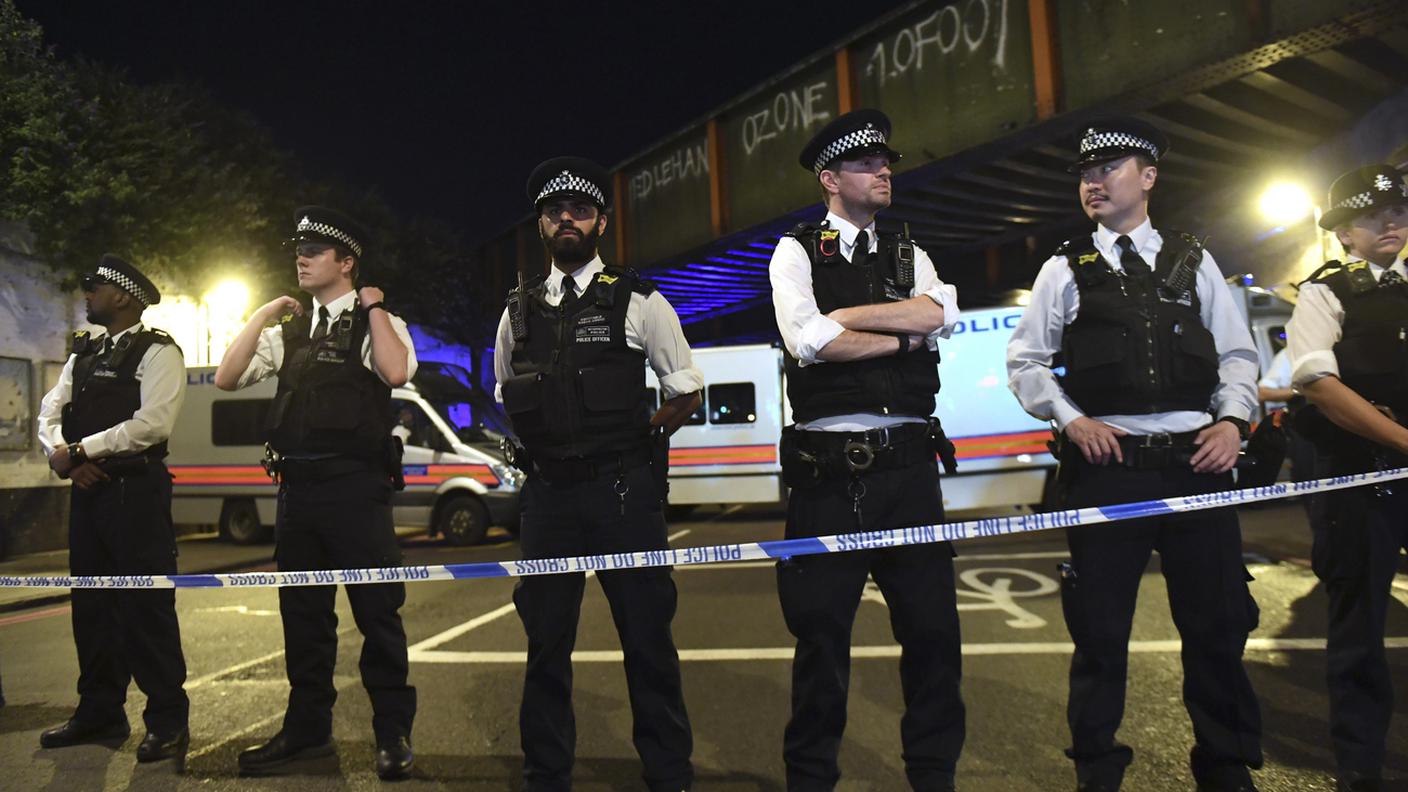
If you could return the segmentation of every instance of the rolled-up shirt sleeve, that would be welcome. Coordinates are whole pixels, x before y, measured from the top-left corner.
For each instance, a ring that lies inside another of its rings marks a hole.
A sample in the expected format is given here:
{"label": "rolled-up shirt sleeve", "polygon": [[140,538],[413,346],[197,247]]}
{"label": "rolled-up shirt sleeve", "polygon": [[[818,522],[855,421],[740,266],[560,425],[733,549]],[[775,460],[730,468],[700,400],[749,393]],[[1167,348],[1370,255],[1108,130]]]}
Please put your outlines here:
{"label": "rolled-up shirt sleeve", "polygon": [[62,407],[71,400],[72,391],[73,371],[76,356],[70,355],[61,372],[58,382],[42,399],[38,422],[38,438],[46,456],[51,455],[58,446],[65,444],[62,432]]}
{"label": "rolled-up shirt sleeve", "polygon": [[173,429],[186,392],[185,366],[180,349],[173,344],[153,344],[145,353],[136,373],[138,379],[141,405],[131,418],[112,427],[85,437],[81,440],[86,456],[96,458],[140,452],[169,438]]}
{"label": "rolled-up shirt sleeve", "polygon": [[[660,292],[656,291],[643,298],[632,294],[633,307],[639,306],[638,317],[632,316],[636,311],[628,313],[627,337],[629,343],[638,333],[638,342],[660,383],[662,401],[700,391],[705,387],[703,373],[693,365],[692,354],[676,311]],[[638,318],[638,329],[635,325],[633,318]]]}
{"label": "rolled-up shirt sleeve", "polygon": [[818,352],[843,332],[844,326],[820,313],[811,282],[811,266],[806,252],[798,241],[790,237],[783,237],[775,249],[770,263],[769,270],[776,321],[787,351],[804,366],[824,362],[817,359]]}
{"label": "rolled-up shirt sleeve", "polygon": [[1342,338],[1343,306],[1331,289],[1323,284],[1307,283],[1301,287],[1297,304],[1287,325],[1287,341],[1292,369],[1292,386],[1297,389],[1326,376],[1339,376],[1339,370],[1333,347]]}
{"label": "rolled-up shirt sleeve", "polygon": [[282,363],[282,324],[262,330],[256,344],[255,350],[248,365],[237,380],[236,389],[246,388],[276,374]]}
{"label": "rolled-up shirt sleeve", "polygon": [[494,392],[495,399],[498,403],[503,404],[502,388],[503,383],[513,375],[511,364],[511,358],[513,343],[513,338],[508,310],[506,308],[501,317],[496,333],[496,339],[493,357],[493,364],[496,380]]}
{"label": "rolled-up shirt sleeve", "polygon": [[1051,367],[1056,354],[1060,351],[1065,326],[1073,320],[1078,307],[1078,293],[1064,256],[1056,256],[1045,262],[1034,283],[1029,304],[1019,320],[1007,347],[1007,365],[1009,376],[1009,388],[1027,413],[1041,420],[1055,420],[1060,429],[1085,414],[1064,394]]}
{"label": "rolled-up shirt sleeve", "polygon": [[1210,254],[1205,252],[1196,277],[1202,321],[1213,336],[1219,360],[1219,382],[1212,396],[1217,418],[1228,417],[1248,420],[1259,405],[1256,385],[1259,368],[1259,356],[1246,321],[1236,306],[1219,268]]}
{"label": "rolled-up shirt sleeve", "polygon": [[944,317],[943,324],[926,337],[926,347],[931,350],[937,350],[938,339],[950,337],[960,317],[956,288],[943,282],[937,275],[936,268],[926,251],[916,247],[915,264],[915,296],[923,295],[931,299],[943,309]]}

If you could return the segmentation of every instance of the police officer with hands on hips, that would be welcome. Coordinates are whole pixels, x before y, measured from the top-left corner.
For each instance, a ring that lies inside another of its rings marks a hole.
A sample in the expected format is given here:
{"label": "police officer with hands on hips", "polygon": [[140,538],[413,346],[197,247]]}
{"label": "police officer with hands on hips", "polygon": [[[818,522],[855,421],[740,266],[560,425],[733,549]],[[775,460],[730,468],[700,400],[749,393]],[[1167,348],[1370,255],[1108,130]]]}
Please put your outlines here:
{"label": "police officer with hands on hips", "polygon": [[[1029,303],[1008,346],[1009,385],[1022,405],[1034,417],[1053,421],[1060,430],[1058,482],[1067,508],[1209,493],[1229,489],[1249,417],[1257,403],[1257,358],[1252,338],[1213,259],[1195,238],[1153,228],[1146,209],[1168,141],[1159,129],[1134,117],[1109,117],[1085,126],[1079,142],[1079,194],[1083,211],[1098,225],[1092,234],[1063,244],[1038,272]],[[1192,769],[1199,792],[1254,790],[1249,770],[1262,765],[1260,708],[1241,660],[1246,639],[1260,615],[1249,591],[1236,512],[1229,508],[1070,528],[1066,534],[1072,562],[1062,566],[1062,607],[1074,644],[1067,714],[1079,791],[1117,790],[1134,752],[1115,738],[1124,710],[1128,645],[1139,585],[1152,551],[1159,551],[1172,614],[1183,641],[1184,701],[1193,723]],[[1060,377],[1052,370],[1059,356],[1066,370]]]}
{"label": "police officer with hands on hips", "polygon": [[[1383,164],[1349,170],[1332,184],[1321,226],[1335,234],[1347,253],[1344,261],[1329,261],[1300,286],[1299,300],[1287,328],[1293,383],[1312,404],[1297,414],[1296,428],[1314,443],[1334,477],[1408,465],[1408,352],[1403,339],[1408,331],[1408,274],[1400,257],[1408,237],[1408,188],[1400,172]],[[1408,483],[1393,482],[1324,493],[1325,507],[1314,522],[1313,566],[1329,597],[1327,676],[1330,698],[1330,731],[1337,767],[1337,789],[1346,792],[1379,791],[1394,697],[1384,645],[1385,621],[1401,551],[1408,548]]]}
{"label": "police officer with hands on hips", "polygon": [[[162,459],[187,389],[183,354],[168,334],[142,324],[143,310],[161,300],[157,287],[135,267],[113,255],[105,255],[82,280],[88,320],[107,332],[94,338],[80,331],[56,386],[42,400],[37,435],[55,473],[73,482],[70,501],[69,544],[70,571],[75,576],[175,575],[177,551],[171,516],[172,479]],[[71,596],[73,633],[79,661],[79,705],[69,721],[40,735],[42,748],[125,740],[130,730],[124,707],[128,685],[133,678],[148,698],[143,718],[148,732],[136,751],[140,763],[174,758],[181,771],[188,744],[188,698],[183,688],[186,675],[173,589],[119,590],[73,590]]]}
{"label": "police officer with hands on hips", "polygon": [[[243,388],[275,375],[279,386],[269,417],[269,437],[280,482],[275,556],[280,571],[398,567],[402,561],[391,518],[390,495],[400,471],[399,442],[392,436],[391,391],[414,376],[417,358],[405,323],[385,308],[382,291],[372,285],[354,289],[369,235],[357,221],[332,209],[308,205],[296,211],[294,238],[298,286],[312,297],[311,312],[291,296],[282,296],[257,309],[229,347],[216,372],[215,384],[226,391]],[[332,709],[337,695],[333,679],[337,648],[336,585],[279,588],[290,692],[282,727],[272,739],[239,755],[240,771],[249,774],[272,773],[291,762],[333,754]],[[406,597],[403,582],[349,585],[344,588],[364,641],[359,666],[372,705],[376,771],[383,780],[408,776],[413,763],[410,737],[416,706],[415,689],[408,684],[407,642],[399,611]]]}
{"label": "police officer with hands on hips", "polygon": [[[600,166],[579,157],[559,157],[540,164],[528,179],[527,192],[538,213],[539,230],[553,264],[548,277],[535,277],[512,292],[498,331],[494,359],[497,397],[502,401],[520,444],[510,460],[528,474],[521,496],[520,545],[524,559],[661,550],[668,546],[663,510],[667,460],[656,454],[661,442],[683,424],[699,404],[703,378],[693,361],[676,312],[662,295],[630,270],[605,265],[596,251],[611,205],[610,175]],[[633,738],[650,790],[675,792],[692,786],[692,735],[682,694],[679,662],[670,627],[678,596],[668,567],[598,572],[597,577],[610,606],[622,647],[634,725]],[[585,578],[578,573],[523,576],[514,591],[514,601],[529,641],[520,720],[526,790],[570,790],[576,731],[571,699],[573,651]],[[664,403],[655,411],[645,379],[647,362],[657,375]]]}
{"label": "police officer with hands on hips", "polygon": [[[801,224],[781,239],[769,264],[776,318],[787,353],[788,395],[797,424],[783,429],[783,474],[790,489],[785,537],[793,539],[934,524],[944,519],[935,451],[953,454],[932,415],[939,386],[937,340],[950,334],[959,314],[955,289],[939,280],[929,256],[906,238],[876,233],[875,216],[891,202],[891,166],[901,155],[889,147],[890,121],[877,110],[859,110],[840,116],[817,133],[800,154],[800,164],[818,180],[828,212],[821,225]],[[777,570],[780,601],[787,626],[797,640],[793,666],[792,714],[783,738],[787,785],[794,792],[834,789],[840,777],[838,754],[846,719],[851,629],[867,578],[872,575],[885,597],[902,654],[900,668],[905,707],[901,728],[906,775],[914,790],[950,790],[965,734],[965,710],[960,694],[961,658],[951,544],[942,544],[801,556],[783,560]]]}

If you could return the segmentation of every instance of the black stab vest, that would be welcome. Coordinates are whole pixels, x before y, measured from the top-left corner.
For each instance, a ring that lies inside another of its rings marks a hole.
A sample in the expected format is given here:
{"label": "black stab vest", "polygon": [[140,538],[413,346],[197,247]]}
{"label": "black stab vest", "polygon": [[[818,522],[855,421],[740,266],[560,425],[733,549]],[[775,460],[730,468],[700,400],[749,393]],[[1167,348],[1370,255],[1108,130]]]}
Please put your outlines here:
{"label": "black stab vest", "polygon": [[[817,363],[803,367],[790,353],[785,358],[788,396],[796,422],[807,422],[831,416],[859,413],[927,418],[933,413],[940,384],[938,373],[939,353],[922,347],[903,355],[894,355],[858,361]],[[896,245],[909,242],[896,235],[880,235],[876,251],[865,265],[854,265],[840,255],[836,231],[804,223],[785,234],[800,242],[811,263],[811,278],[818,309],[823,315],[838,308],[901,301],[910,297],[914,284],[902,285],[890,263]]]}
{"label": "black stab vest", "polygon": [[1087,415],[1130,415],[1177,411],[1208,411],[1219,380],[1219,358],[1212,333],[1202,323],[1195,279],[1187,289],[1175,293],[1163,286],[1177,259],[1192,246],[1190,238],[1168,232],[1150,276],[1124,276],[1114,270],[1087,239],[1080,247],[1067,242],[1056,253],[1067,257],[1080,295],[1077,318],[1063,329],[1062,354],[1066,371],[1059,381],[1064,392]]}
{"label": "black stab vest", "polygon": [[[140,382],[136,377],[136,371],[144,355],[153,344],[175,344],[174,340],[162,330],[144,329],[123,336],[107,354],[102,352],[102,338],[89,339],[86,332],[75,334],[72,398],[62,409],[62,436],[69,443],[77,442],[90,435],[108,429],[132,418],[141,405]],[[154,459],[163,459],[167,454],[167,442],[163,441],[138,453]]]}
{"label": "black stab vest", "polygon": [[1367,262],[1357,261],[1344,265],[1332,261],[1312,276],[1309,282],[1323,283],[1333,290],[1344,308],[1341,339],[1333,348],[1342,382],[1368,401],[1390,407],[1399,415],[1408,414],[1408,282],[1379,286]]}
{"label": "black stab vest", "polygon": [[529,287],[526,304],[528,339],[514,342],[510,359],[513,375],[502,384],[503,402],[517,436],[530,453],[552,459],[580,458],[633,450],[649,440],[651,411],[645,377],[646,355],[626,344],[625,324],[632,293],[650,294],[655,288],[630,270],[610,266],[596,275],[583,294],[565,298],[557,307],[545,301],[546,281],[542,279]]}
{"label": "black stab vest", "polygon": [[341,313],[326,335],[314,343],[310,338],[311,318],[308,313],[291,318],[282,325],[283,362],[278,372],[278,389],[269,416],[269,442],[279,454],[294,456],[330,454],[379,461],[383,458],[392,426],[390,395],[392,390],[362,363],[362,346],[368,332],[368,315],[357,306]]}

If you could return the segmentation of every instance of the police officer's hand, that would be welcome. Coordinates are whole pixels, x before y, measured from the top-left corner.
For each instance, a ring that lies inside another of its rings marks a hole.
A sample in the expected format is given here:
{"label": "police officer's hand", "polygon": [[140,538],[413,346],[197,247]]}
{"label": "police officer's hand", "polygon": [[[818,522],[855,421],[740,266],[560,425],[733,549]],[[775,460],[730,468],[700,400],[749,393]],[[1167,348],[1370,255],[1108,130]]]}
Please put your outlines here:
{"label": "police officer's hand", "polygon": [[72,461],[69,454],[67,445],[59,444],[48,458],[49,467],[61,478],[67,478],[72,466]]}
{"label": "police officer's hand", "polygon": [[1218,421],[1201,430],[1193,442],[1200,448],[1190,460],[1194,472],[1220,474],[1229,471],[1235,465],[1241,446],[1240,434],[1236,426],[1226,421]]}
{"label": "police officer's hand", "polygon": [[1097,465],[1107,465],[1111,461],[1123,463],[1122,453],[1117,438],[1126,435],[1125,431],[1096,420],[1082,416],[1069,423],[1064,430],[1065,434],[1081,451],[1084,457],[1089,463]]}
{"label": "police officer's hand", "polygon": [[70,476],[75,486],[86,490],[110,478],[98,465],[92,462],[86,462],[72,469]]}
{"label": "police officer's hand", "polygon": [[366,308],[379,302],[384,302],[384,292],[380,288],[372,286],[368,286],[358,289],[358,297],[359,303],[362,308]]}
{"label": "police officer's hand", "polygon": [[300,316],[305,312],[302,304],[293,297],[285,295],[277,298],[260,307],[256,313],[261,314],[266,322],[278,320],[289,313]]}

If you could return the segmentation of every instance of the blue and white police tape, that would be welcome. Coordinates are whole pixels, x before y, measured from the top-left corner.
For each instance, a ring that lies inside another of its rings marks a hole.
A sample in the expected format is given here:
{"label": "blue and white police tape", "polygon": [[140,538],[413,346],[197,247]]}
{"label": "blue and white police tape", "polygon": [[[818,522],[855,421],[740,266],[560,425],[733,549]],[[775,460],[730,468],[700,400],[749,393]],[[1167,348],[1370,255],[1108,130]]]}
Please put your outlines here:
{"label": "blue and white police tape", "polygon": [[989,538],[1254,503],[1363,486],[1377,486],[1408,477],[1408,467],[1383,471],[1189,496],[1112,505],[818,537],[594,555],[512,561],[336,570],[174,575],[98,576],[0,576],[0,588],[141,589],[193,588],[254,588],[453,580],[638,569],[652,567],[727,563]]}

